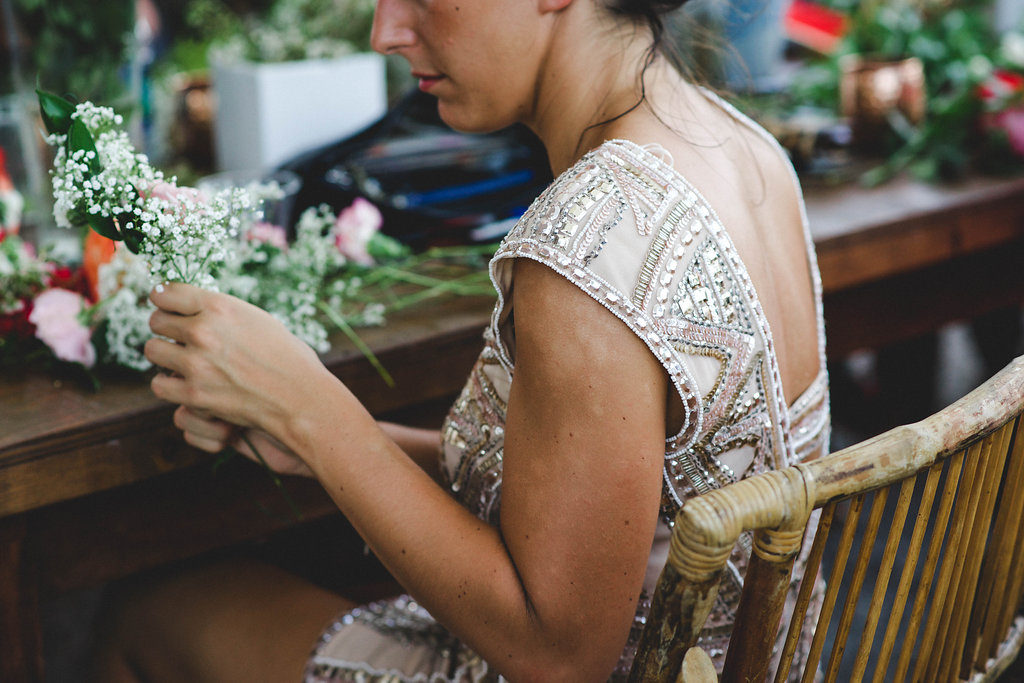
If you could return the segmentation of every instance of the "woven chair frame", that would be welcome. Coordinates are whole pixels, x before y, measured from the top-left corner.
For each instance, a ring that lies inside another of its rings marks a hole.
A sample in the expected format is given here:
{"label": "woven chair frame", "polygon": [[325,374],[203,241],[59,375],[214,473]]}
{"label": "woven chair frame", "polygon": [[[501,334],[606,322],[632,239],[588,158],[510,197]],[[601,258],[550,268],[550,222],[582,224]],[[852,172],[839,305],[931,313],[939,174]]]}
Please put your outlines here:
{"label": "woven chair frame", "polygon": [[[717,595],[719,577],[741,533],[754,531],[754,545],[721,678],[725,681],[852,681],[992,681],[1016,655],[1024,638],[1024,617],[1018,616],[1024,590],[1024,377],[1023,356],[974,391],[931,417],[890,431],[817,460],[748,478],[687,501],[676,517],[669,554],[631,672],[630,681],[701,681],[717,679],[709,658],[694,646]],[[786,633],[776,670],[770,671],[785,601],[791,593],[793,563],[805,542],[811,544],[789,622],[780,626]],[[832,563],[818,614],[812,595],[825,558]],[[814,634],[801,671],[790,669],[803,632]],[[820,509],[816,535],[804,534],[810,515]],[[871,590],[868,613],[857,613],[859,596]]]}

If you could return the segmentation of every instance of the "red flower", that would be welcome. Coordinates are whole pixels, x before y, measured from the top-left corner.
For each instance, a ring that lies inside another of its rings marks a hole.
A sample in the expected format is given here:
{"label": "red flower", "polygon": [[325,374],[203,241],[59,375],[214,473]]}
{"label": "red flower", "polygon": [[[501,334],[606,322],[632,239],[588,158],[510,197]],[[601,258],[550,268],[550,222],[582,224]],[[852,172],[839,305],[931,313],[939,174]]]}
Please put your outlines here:
{"label": "red flower", "polygon": [[978,94],[987,109],[982,119],[982,127],[987,130],[999,130],[1005,135],[1012,149],[1020,156],[1024,156],[1024,75],[1004,70],[996,70],[990,79],[979,87]]}
{"label": "red flower", "polygon": [[29,339],[33,338],[35,334],[35,325],[31,323],[28,319],[33,309],[33,300],[27,299],[22,302],[23,305],[21,309],[12,313],[0,315],[0,338]]}
{"label": "red flower", "polygon": [[61,264],[53,264],[50,269],[47,281],[47,287],[65,289],[81,294],[87,297],[91,303],[95,301],[95,296],[91,291],[82,268],[73,268],[67,265]]}
{"label": "red flower", "polygon": [[1004,70],[997,69],[993,72],[992,77],[978,87],[978,96],[987,104],[994,104],[998,105],[1001,100],[1020,94],[1024,91],[1024,75]]}

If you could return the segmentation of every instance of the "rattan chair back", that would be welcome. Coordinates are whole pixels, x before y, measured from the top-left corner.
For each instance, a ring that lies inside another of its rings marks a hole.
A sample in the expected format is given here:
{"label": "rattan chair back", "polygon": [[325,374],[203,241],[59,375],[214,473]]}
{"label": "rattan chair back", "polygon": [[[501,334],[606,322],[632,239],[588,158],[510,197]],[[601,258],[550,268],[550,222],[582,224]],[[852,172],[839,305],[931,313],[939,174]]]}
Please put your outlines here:
{"label": "rattan chair back", "polygon": [[[1024,638],[1024,617],[1018,616],[1024,585],[1024,431],[1024,360],[1022,356],[972,393],[936,414],[814,461],[748,478],[688,501],[677,516],[670,550],[630,680],[715,680],[708,658],[693,648],[716,595],[719,576],[734,545],[745,530],[754,531],[753,550],[721,679],[727,681],[883,681],[926,681],[993,680],[1015,656]],[[795,558],[803,543],[811,544],[792,618],[780,625]],[[814,633],[801,670],[790,665],[805,628]],[[770,670],[779,629],[787,633],[776,670]],[[818,572],[827,579],[823,601],[811,600]],[[815,535],[804,534],[811,513],[820,514]]]}

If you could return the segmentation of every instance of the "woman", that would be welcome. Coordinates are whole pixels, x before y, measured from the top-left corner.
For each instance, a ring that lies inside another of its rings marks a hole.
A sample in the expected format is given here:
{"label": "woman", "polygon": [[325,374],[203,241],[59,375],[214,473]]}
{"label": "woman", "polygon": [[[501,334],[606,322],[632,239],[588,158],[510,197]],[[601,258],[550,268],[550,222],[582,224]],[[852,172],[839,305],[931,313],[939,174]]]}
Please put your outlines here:
{"label": "woman", "polygon": [[[543,140],[557,178],[508,236],[490,266],[500,297],[479,359],[440,434],[377,423],[313,353],[266,314],[235,299],[175,284],[156,287],[151,327],[157,335],[145,348],[151,361],[174,372],[153,379],[156,396],[178,404],[175,421],[189,443],[214,453],[247,431],[264,457],[279,471],[314,475],[411,597],[362,607],[266,567],[223,565],[172,580],[129,605],[106,658],[106,679],[271,680],[336,680],[414,680],[600,680],[627,669],[646,604],[665,556],[670,520],[683,499],[740,477],[818,454],[827,436],[827,395],[818,279],[795,177],[775,142],[716,98],[684,81],[660,53],[661,13],[680,5],[679,0],[379,0],[373,31],[374,49],[406,57],[422,89],[436,95],[443,120],[459,130],[486,131],[523,121]],[[715,656],[727,638],[738,584],[727,580],[704,642]],[[741,547],[734,558],[738,572],[746,557]]]}

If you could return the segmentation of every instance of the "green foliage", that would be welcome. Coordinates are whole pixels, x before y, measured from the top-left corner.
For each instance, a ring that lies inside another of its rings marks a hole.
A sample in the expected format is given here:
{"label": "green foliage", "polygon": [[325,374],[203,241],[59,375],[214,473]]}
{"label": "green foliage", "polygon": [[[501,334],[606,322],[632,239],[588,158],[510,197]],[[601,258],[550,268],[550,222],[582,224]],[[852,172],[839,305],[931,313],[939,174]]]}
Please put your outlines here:
{"label": "green foliage", "polygon": [[[103,169],[95,141],[87,126],[81,120],[71,118],[76,106],[71,101],[52,93],[36,89],[41,114],[48,133],[66,136],[64,143],[66,152],[69,158],[83,155],[87,165],[87,178],[100,174]],[[142,235],[138,230],[118,227],[119,221],[113,218],[96,214],[89,214],[79,218],[93,230],[102,236],[115,241],[124,241],[127,247],[134,253],[139,253]],[[125,219],[119,223],[127,223]]]}
{"label": "green foliage", "polygon": [[46,129],[49,134],[66,134],[71,125],[71,116],[75,108],[73,103],[68,100],[54,94],[37,89],[36,92],[38,97],[41,115]]}
{"label": "green foliage", "polygon": [[273,62],[336,57],[353,52],[368,51],[375,0],[276,0],[266,12],[250,14],[241,17],[220,11],[213,12],[210,8],[219,4],[221,0],[200,0],[200,4],[190,12],[196,19],[216,14],[219,19],[210,21],[211,30],[209,34],[215,44],[232,55],[252,61]]}
{"label": "green foliage", "polygon": [[838,110],[839,100],[840,61],[844,55],[859,54],[871,59],[892,60],[915,57],[924,65],[927,104],[924,123],[914,126],[896,112],[889,118],[890,130],[878,140],[878,152],[888,157],[886,163],[868,174],[866,180],[872,183],[880,182],[905,168],[924,180],[950,179],[963,175],[976,159],[975,153],[984,147],[978,121],[983,107],[976,94],[979,85],[991,75],[993,66],[999,64],[999,39],[990,26],[989,12],[990,0],[962,0],[954,5],[936,0],[825,0],[824,4],[847,13],[851,19],[851,26],[837,53],[813,63],[800,75],[792,90],[795,101]]}
{"label": "green foliage", "polygon": [[106,101],[121,101],[125,90],[119,71],[126,60],[125,55],[134,20],[134,3],[130,0],[104,0],[97,2],[82,0],[13,0],[18,23],[29,37],[31,45],[25,69],[38,76],[38,81],[59,92],[75,92],[84,98]]}

